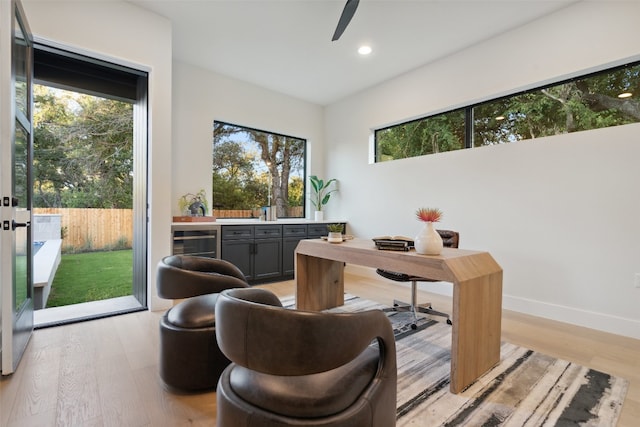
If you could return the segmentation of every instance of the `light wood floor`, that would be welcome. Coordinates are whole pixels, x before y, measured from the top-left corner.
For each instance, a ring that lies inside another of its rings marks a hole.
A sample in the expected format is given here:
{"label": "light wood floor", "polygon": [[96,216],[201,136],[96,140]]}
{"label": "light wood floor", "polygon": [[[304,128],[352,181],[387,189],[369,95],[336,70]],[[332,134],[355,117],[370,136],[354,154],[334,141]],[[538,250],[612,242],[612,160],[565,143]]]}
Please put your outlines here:
{"label": "light wood floor", "polygon": [[[47,426],[209,426],[214,424],[216,409],[215,392],[190,395],[172,394],[165,389],[158,375],[158,330],[159,312],[139,312],[120,316],[36,331],[16,374],[0,379],[0,425],[8,427]],[[511,312],[504,311],[502,339],[542,352],[629,379],[630,385],[618,426],[637,426],[640,418],[640,341]],[[346,292],[388,304],[395,298],[408,300],[409,288],[388,281],[349,275],[346,279]],[[430,300],[435,306],[451,312],[450,298],[422,293],[420,301]],[[294,284],[290,281],[265,286],[281,296],[294,294]]]}

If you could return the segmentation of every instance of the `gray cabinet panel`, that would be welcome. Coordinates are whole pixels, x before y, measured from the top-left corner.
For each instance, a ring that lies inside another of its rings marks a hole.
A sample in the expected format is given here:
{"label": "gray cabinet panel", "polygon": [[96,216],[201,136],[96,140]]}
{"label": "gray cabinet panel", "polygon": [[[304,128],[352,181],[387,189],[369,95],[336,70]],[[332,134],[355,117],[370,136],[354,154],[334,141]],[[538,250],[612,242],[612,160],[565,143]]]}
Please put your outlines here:
{"label": "gray cabinet panel", "polygon": [[282,276],[282,225],[271,224],[273,225],[236,225],[222,226],[221,258],[235,264],[245,275],[248,281],[253,284],[278,279]]}
{"label": "gray cabinet panel", "polygon": [[255,230],[254,233],[255,239],[272,238],[278,238],[282,236],[282,225],[262,225],[260,226],[255,226]]}
{"label": "gray cabinet panel", "polygon": [[308,232],[307,236],[310,238],[315,238],[328,235],[327,224],[328,223],[321,223],[317,224],[309,224],[308,227]]}
{"label": "gray cabinet panel", "polygon": [[283,279],[290,279],[294,277],[295,269],[295,249],[300,240],[307,238],[308,228],[308,224],[287,224],[283,226],[283,232],[282,261]]}
{"label": "gray cabinet panel", "polygon": [[254,261],[254,273],[253,278],[257,281],[265,281],[271,279],[279,279],[282,275],[282,238],[277,239],[268,239],[256,240],[255,244],[255,252],[253,257]]}
{"label": "gray cabinet panel", "polygon": [[254,243],[253,240],[223,240],[221,244],[221,258],[232,263],[240,269],[244,274],[247,280],[250,281],[254,279],[253,268],[253,261],[252,252]]}
{"label": "gray cabinet panel", "polygon": [[254,239],[254,226],[235,226],[222,226],[222,240],[239,239]]}
{"label": "gray cabinet panel", "polygon": [[283,274],[284,278],[289,279],[294,277],[295,269],[295,250],[300,240],[304,238],[283,238],[282,254],[282,258]]}
{"label": "gray cabinet panel", "polygon": [[295,250],[300,240],[307,238],[319,238],[328,234],[327,223],[299,224],[263,224],[257,225],[223,225],[221,232],[221,258],[233,263],[243,272],[251,284],[290,279],[294,277],[295,270]]}
{"label": "gray cabinet panel", "polygon": [[308,226],[305,224],[297,224],[293,225],[291,224],[283,225],[283,235],[286,239],[286,237],[298,237],[305,238],[307,235]]}

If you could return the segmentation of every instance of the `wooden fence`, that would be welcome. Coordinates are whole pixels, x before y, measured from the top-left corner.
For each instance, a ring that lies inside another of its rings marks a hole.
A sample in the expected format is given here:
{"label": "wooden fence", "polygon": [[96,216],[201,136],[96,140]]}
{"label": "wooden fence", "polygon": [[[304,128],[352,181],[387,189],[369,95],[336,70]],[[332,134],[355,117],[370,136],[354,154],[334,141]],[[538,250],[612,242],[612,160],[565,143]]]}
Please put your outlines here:
{"label": "wooden fence", "polygon": [[107,250],[117,248],[130,248],[133,240],[133,211],[128,209],[50,208],[33,208],[33,214],[60,214],[64,252],[99,250]]}
{"label": "wooden fence", "polygon": [[[251,210],[225,210],[213,209],[213,215],[217,218],[255,218],[259,217],[261,213],[259,209]],[[289,216],[294,217],[300,217],[303,213],[303,206],[295,206],[293,207],[289,207]]]}
{"label": "wooden fence", "polygon": [[257,216],[260,214],[259,210],[226,210],[214,209],[211,214],[217,218],[249,218]]}

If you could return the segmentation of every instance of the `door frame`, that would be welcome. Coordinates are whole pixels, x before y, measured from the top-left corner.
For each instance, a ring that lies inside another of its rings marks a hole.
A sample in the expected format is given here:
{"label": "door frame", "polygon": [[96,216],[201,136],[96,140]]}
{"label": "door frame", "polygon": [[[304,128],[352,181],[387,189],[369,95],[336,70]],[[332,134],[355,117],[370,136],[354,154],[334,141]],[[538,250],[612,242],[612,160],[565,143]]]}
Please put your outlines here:
{"label": "door frame", "polygon": [[[133,106],[133,168],[134,172],[133,195],[133,284],[132,295],[141,306],[136,308],[106,312],[101,310],[93,314],[76,318],[69,318],[51,323],[37,324],[36,328],[65,324],[148,308],[147,264],[148,242],[148,181],[149,173],[148,166],[149,146],[148,133],[149,121],[148,100],[149,72],[134,64],[124,63],[116,59],[90,51],[76,48],[36,37],[34,43],[36,62],[36,69],[43,59],[38,59],[39,53],[44,52],[62,59],[62,66],[58,61],[58,66],[65,71],[67,67],[75,66],[74,71],[81,70],[84,63],[106,69],[110,68],[120,73],[124,72],[131,78],[135,78],[135,97],[130,93],[124,94],[116,92],[104,91],[105,87],[88,88],[98,96],[117,98],[122,95],[121,101],[130,102]],[[44,76],[36,72],[34,82],[41,85],[56,87],[55,82],[60,83],[60,80],[51,80],[51,76]],[[86,83],[76,86],[72,80],[62,82],[64,89],[82,93],[87,88]]]}

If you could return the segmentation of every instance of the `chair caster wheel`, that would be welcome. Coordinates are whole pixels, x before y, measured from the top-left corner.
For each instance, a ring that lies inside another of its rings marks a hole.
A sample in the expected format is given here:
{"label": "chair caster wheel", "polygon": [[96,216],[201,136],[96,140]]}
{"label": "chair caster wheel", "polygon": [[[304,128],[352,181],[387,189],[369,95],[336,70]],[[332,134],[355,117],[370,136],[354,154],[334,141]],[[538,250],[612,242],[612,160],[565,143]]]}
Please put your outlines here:
{"label": "chair caster wheel", "polygon": [[452,321],[448,318],[446,321],[447,324],[452,325]]}
{"label": "chair caster wheel", "polygon": [[411,324],[411,329],[415,330],[417,329],[417,325],[414,323],[415,324]]}

